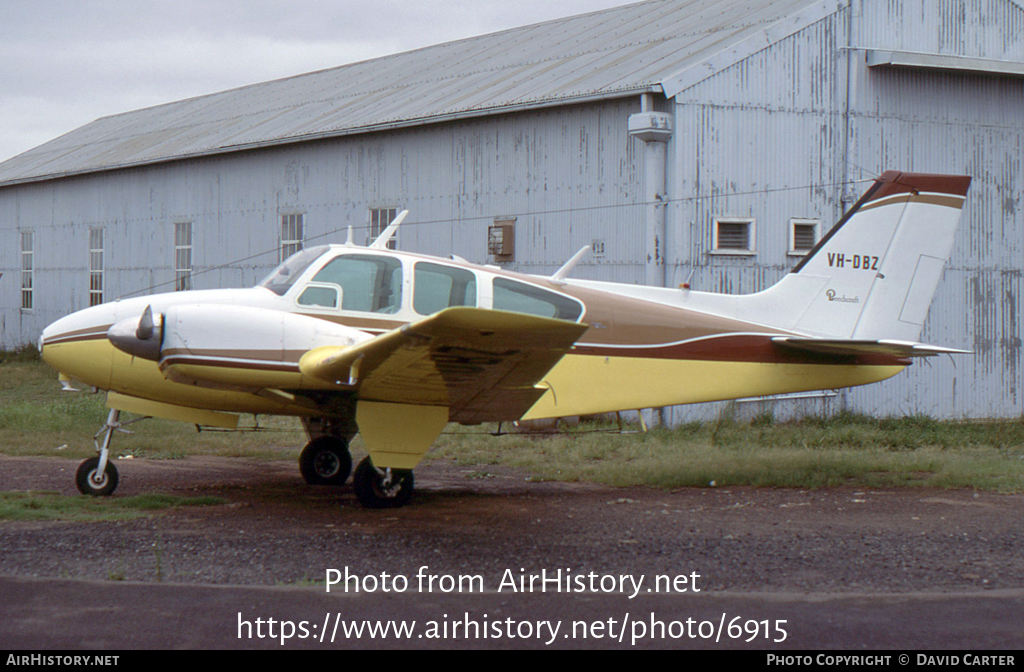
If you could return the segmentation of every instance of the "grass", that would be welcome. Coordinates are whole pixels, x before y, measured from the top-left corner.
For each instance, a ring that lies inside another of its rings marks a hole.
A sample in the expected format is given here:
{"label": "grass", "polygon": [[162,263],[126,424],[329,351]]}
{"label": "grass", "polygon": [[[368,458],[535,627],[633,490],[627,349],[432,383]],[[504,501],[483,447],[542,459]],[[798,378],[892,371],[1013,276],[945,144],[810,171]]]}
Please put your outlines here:
{"label": "grass", "polygon": [[[615,485],[648,485],[671,488],[739,485],[810,488],[849,484],[859,487],[914,485],[1014,492],[1024,492],[1024,420],[958,422],[936,420],[922,416],[878,419],[851,414],[779,423],[768,413],[747,422],[737,422],[725,413],[720,421],[653,429],[646,433],[618,434],[609,426],[586,424],[550,435],[514,434],[497,437],[487,435],[494,427],[451,427],[436,443],[431,458],[449,459],[475,467],[466,478],[488,478],[487,464],[521,468],[542,480],[590,481]],[[107,417],[102,394],[61,392],[54,373],[31,350],[17,353],[0,353],[0,455],[47,455],[82,458],[94,455],[92,436]],[[260,418],[261,431],[239,434],[211,431],[197,432],[193,425],[153,419],[130,427],[136,434],[114,436],[113,455],[170,460],[191,455],[294,459],[306,438],[294,418]],[[353,443],[353,453],[362,450],[359,436]],[[243,427],[254,428],[252,418],[243,418]]]}
{"label": "grass", "polygon": [[[78,392],[62,392],[55,372],[39,360],[33,349],[27,353],[0,353],[0,455],[49,455],[84,459],[95,454],[93,436],[104,424],[107,413],[104,396],[85,390]],[[197,431],[194,426],[178,422],[155,419],[127,426],[133,434],[118,433],[113,437],[112,450],[115,458],[126,455],[152,459],[178,459],[195,454],[265,458],[294,458],[305,440],[300,423],[294,418],[260,418],[258,432],[253,417],[242,417],[239,428],[251,430],[243,439],[236,434],[212,430]],[[131,418],[126,414],[122,414],[122,422]]]}
{"label": "grass", "polygon": [[718,487],[738,485],[805,488],[845,485],[864,487],[919,485],[944,488],[972,488],[1005,492],[1024,492],[1024,421],[942,422],[922,417],[878,419],[857,415],[843,414],[829,418],[809,418],[799,422],[778,423],[759,418],[747,423],[729,421],[694,423],[674,428],[655,428],[646,433],[620,435],[598,425],[584,425],[572,431],[542,438],[517,433],[487,440],[463,430],[442,437],[435,452],[465,465],[506,465],[525,469],[541,479],[596,482],[621,486],[642,484],[663,487]]}
{"label": "grass", "polygon": [[0,520],[43,520],[98,521],[122,520],[147,516],[155,511],[169,508],[222,505],[228,502],[224,499],[210,496],[184,497],[162,494],[146,494],[128,497],[100,498],[62,495],[54,492],[0,492]]}

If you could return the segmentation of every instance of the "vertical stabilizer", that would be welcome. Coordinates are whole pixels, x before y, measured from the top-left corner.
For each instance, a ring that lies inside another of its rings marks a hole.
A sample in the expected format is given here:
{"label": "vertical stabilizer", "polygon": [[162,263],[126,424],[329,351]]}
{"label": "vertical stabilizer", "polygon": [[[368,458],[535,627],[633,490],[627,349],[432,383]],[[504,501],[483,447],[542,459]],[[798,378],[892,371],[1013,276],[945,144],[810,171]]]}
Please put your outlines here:
{"label": "vertical stabilizer", "polygon": [[971,179],[965,176],[888,172],[884,173],[850,211],[786,277],[768,290],[750,296],[749,313],[759,312],[760,307],[787,306],[758,316],[765,324],[833,338],[874,340],[881,339],[917,341],[951,248]]}

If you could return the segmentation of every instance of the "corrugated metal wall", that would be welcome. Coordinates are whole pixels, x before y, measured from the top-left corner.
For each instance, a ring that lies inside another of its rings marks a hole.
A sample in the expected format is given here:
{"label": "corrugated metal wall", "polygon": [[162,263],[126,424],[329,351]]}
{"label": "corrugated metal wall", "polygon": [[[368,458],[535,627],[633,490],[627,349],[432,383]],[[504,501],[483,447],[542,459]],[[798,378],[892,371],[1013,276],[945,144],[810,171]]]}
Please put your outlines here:
{"label": "corrugated metal wall", "polygon": [[[852,104],[854,137],[852,162],[870,169],[891,166],[924,172],[966,173],[975,177],[952,254],[923,332],[922,340],[976,350],[975,356],[935,359],[875,388],[851,390],[847,399],[855,408],[874,413],[919,413],[947,417],[1021,416],[1023,409],[1019,314],[1021,309],[1020,276],[1024,263],[1024,219],[1018,204],[1024,189],[1024,80],[1017,78],[881,69],[870,71],[859,60]],[[1024,62],[1024,7],[1004,0],[878,2],[857,0],[854,45]]]}
{"label": "corrugated metal wall", "polygon": [[[639,97],[326,141],[0,189],[0,298],[0,348],[34,341],[46,323],[88,305],[88,228],[105,227],[106,300],[134,292],[171,291],[174,274],[174,222],[191,221],[194,227],[194,288],[251,285],[276,264],[281,214],[305,213],[306,243],[344,242],[348,225],[354,226],[357,243],[366,243],[368,208],[407,207],[411,213],[398,234],[401,249],[440,255],[457,254],[473,261],[486,262],[487,227],[497,217],[517,217],[517,260],[511,269],[549,274],[600,233],[607,241],[605,257],[583,262],[577,272],[580,277],[637,282],[643,278],[642,241],[638,234],[643,210],[639,200],[636,148],[626,132],[628,115],[639,110]],[[32,312],[20,311],[19,230],[36,232],[36,305]]]}
{"label": "corrugated metal wall", "polygon": [[[865,49],[901,50],[1024,62],[1024,8],[1006,0],[853,0],[852,6],[728,68],[677,96],[679,128],[675,142],[677,206],[673,211],[679,256],[669,277],[680,283],[692,274],[695,289],[741,293],[760,290],[778,280],[795,262],[786,255],[790,217],[821,218],[825,232],[843,212],[843,180],[870,178],[888,169],[973,175],[974,181],[953,253],[921,337],[926,342],[975,349],[977,355],[930,359],[885,383],[840,392],[838,397],[745,406],[748,413],[772,408],[780,416],[842,408],[880,415],[921,413],[941,417],[1014,417],[1022,414],[1020,331],[1020,276],[1024,263],[1020,198],[1024,188],[1021,160],[1024,141],[1024,81],[1016,78],[866,67]],[[711,219],[714,215],[757,218],[757,257],[710,256]],[[673,418],[707,417],[723,411],[724,404],[677,408]],[[858,196],[867,184],[853,188]],[[847,71],[850,95],[847,114]]]}

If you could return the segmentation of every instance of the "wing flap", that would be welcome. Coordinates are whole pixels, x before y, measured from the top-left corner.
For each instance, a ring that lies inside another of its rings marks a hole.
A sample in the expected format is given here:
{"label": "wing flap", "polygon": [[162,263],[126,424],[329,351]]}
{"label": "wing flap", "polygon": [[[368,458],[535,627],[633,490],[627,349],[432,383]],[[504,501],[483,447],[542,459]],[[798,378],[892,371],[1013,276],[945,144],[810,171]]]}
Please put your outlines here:
{"label": "wing flap", "polygon": [[928,357],[943,354],[973,354],[972,351],[962,350],[915,342],[891,340],[818,339],[793,337],[776,337],[771,340],[780,346],[823,354],[852,356],[869,355],[885,355],[903,358]]}
{"label": "wing flap", "polygon": [[351,347],[329,347],[312,350],[302,357],[298,366],[304,375],[356,388],[361,398],[397,403],[449,406],[452,419],[469,422],[504,419],[519,419],[545,392],[534,387],[568,351],[588,327],[577,323],[522,314],[473,308],[452,308]]}

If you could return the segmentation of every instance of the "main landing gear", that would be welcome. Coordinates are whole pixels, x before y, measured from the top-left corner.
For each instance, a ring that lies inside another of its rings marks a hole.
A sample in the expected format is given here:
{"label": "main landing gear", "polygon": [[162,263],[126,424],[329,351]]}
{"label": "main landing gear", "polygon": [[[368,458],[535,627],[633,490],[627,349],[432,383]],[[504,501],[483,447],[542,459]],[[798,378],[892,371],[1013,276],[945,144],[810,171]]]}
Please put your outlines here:
{"label": "main landing gear", "polygon": [[[359,464],[354,473],[353,485],[356,496],[365,508],[397,508],[405,505],[411,498],[414,486],[413,470],[391,469],[379,469],[372,464],[371,458],[367,456]],[[346,440],[333,436],[321,436],[309,442],[302,451],[299,458],[300,472],[308,485],[342,486],[352,472],[352,459]]]}
{"label": "main landing gear", "polygon": [[413,470],[395,469],[391,468],[381,469],[374,466],[369,455],[360,462],[356,469],[353,483],[356,496],[362,505],[367,508],[397,508],[406,505],[412,496],[414,486]]}
{"label": "main landing gear", "polygon": [[352,458],[348,448],[348,440],[333,436],[321,436],[309,442],[302,451],[299,458],[300,471],[307,484],[314,485],[342,486],[348,478],[352,470]]}
{"label": "main landing gear", "polygon": [[[105,425],[94,435],[94,443],[99,456],[87,459],[81,464],[76,472],[76,485],[81,494],[93,496],[109,496],[117,489],[119,479],[116,467],[109,458],[109,449],[113,433],[118,432],[131,434],[123,427],[128,424],[149,418],[139,417],[124,423],[119,422],[120,411],[116,409],[110,409]],[[102,441],[98,441],[102,435]]]}

